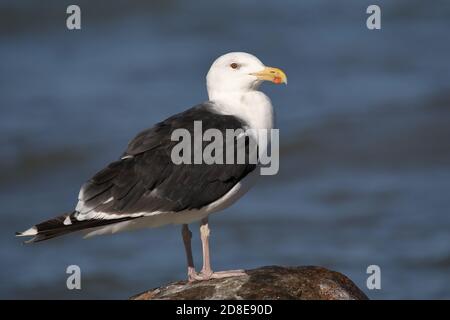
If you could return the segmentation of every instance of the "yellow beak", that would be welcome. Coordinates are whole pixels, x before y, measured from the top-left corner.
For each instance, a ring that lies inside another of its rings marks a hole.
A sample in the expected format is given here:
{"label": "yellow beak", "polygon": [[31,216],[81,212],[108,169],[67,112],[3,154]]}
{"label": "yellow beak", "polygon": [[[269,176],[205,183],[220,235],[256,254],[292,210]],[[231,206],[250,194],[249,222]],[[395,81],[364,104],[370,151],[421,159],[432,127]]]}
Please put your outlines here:
{"label": "yellow beak", "polygon": [[257,78],[261,80],[270,81],[276,84],[280,84],[283,83],[287,84],[287,77],[286,75],[281,69],[272,67],[265,67],[262,71],[255,73],[250,74],[253,75],[257,77]]}

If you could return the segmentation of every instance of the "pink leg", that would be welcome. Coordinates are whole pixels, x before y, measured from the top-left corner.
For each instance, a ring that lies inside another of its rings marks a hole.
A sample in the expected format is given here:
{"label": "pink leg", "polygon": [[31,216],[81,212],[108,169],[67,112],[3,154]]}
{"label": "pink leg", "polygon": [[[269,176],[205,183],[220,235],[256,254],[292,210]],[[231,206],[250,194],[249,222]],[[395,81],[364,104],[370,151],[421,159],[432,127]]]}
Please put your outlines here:
{"label": "pink leg", "polygon": [[192,252],[191,243],[192,234],[190,230],[189,229],[187,224],[183,224],[182,229],[182,236],[186,254],[188,267],[188,281],[192,281],[196,280],[196,276],[197,276],[194,265]]}
{"label": "pink leg", "polygon": [[208,223],[208,218],[204,218],[201,222],[200,231],[202,244],[203,258],[203,267],[200,273],[196,275],[195,280],[207,280],[217,278],[221,278],[238,276],[242,276],[247,274],[242,270],[233,270],[217,272],[213,272],[211,266],[210,262],[210,258],[209,241],[210,231]]}

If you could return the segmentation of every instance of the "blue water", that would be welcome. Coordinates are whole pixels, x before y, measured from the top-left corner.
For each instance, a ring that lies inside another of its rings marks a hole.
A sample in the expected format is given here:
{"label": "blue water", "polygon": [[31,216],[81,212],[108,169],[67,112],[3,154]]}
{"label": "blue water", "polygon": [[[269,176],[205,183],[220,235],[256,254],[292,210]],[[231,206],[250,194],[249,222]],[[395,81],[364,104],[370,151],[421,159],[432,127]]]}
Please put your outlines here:
{"label": "blue water", "polygon": [[[150,288],[185,278],[185,258],[178,225],[85,240],[73,235],[26,247],[13,236],[14,232],[73,208],[81,184],[109,161],[116,159],[137,132],[168,116],[207,99],[204,78],[211,62],[225,52],[243,50],[257,55],[265,64],[280,67],[289,75],[288,87],[266,85],[262,88],[273,100],[281,135],[281,166],[279,175],[265,178],[234,206],[211,217],[213,266],[217,269],[253,268],[264,265],[319,265],[345,273],[372,298],[450,298],[450,66],[449,59],[450,3],[446,1],[376,1],[382,8],[382,30],[370,32],[365,25],[367,1],[226,1],[221,2],[203,1],[160,1],[143,4],[138,1],[77,1],[82,9],[82,31],[70,32],[65,29],[65,3],[60,1],[0,1],[0,255],[0,298],[90,299],[97,298],[123,299]],[[78,264],[82,271],[82,290],[66,290],[67,265]],[[366,290],[367,265],[380,265],[382,274],[382,290]],[[195,259],[200,266],[200,246],[197,225],[193,225]]]}

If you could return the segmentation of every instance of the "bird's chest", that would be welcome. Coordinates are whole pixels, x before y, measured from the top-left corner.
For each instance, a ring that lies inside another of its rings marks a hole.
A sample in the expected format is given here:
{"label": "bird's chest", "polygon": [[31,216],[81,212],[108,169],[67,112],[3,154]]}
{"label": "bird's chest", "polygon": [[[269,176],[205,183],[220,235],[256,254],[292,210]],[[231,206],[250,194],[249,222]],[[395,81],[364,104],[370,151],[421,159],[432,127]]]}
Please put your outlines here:
{"label": "bird's chest", "polygon": [[249,93],[241,97],[240,104],[241,116],[251,129],[262,129],[269,130],[274,127],[274,117],[273,108],[270,99],[262,93],[258,92],[256,93]]}

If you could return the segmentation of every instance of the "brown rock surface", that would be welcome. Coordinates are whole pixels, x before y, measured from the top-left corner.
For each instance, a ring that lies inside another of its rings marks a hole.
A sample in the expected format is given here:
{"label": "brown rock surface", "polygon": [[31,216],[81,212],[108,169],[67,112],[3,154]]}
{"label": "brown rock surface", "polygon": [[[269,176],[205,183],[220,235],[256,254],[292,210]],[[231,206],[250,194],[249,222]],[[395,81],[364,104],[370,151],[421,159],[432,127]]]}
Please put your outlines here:
{"label": "brown rock surface", "polygon": [[244,276],[195,282],[189,283],[185,281],[172,283],[162,287],[150,290],[132,297],[130,299],[139,300],[166,299],[172,300],[177,299],[183,300],[216,299],[237,300],[246,299],[289,299],[312,300],[367,300],[367,296],[347,277],[337,272],[320,267],[311,266],[303,267],[291,267],[269,266],[246,271],[248,275]]}

